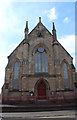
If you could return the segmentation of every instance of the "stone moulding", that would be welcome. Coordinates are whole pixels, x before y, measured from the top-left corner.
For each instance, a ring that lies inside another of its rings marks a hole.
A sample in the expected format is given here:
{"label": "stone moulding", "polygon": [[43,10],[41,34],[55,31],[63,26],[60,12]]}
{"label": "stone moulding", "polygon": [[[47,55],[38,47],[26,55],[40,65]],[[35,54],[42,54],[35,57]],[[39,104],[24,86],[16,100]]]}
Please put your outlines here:
{"label": "stone moulding", "polygon": [[34,73],[36,74],[31,75],[33,74],[24,74],[20,77],[22,78],[23,77],[61,77],[61,74],[53,74],[51,75],[47,73]]}

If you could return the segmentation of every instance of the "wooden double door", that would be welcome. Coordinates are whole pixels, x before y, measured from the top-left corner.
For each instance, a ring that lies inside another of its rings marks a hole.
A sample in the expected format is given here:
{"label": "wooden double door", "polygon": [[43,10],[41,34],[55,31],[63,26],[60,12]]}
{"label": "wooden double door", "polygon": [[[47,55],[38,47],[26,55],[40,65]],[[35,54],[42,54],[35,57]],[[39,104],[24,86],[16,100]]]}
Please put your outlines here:
{"label": "wooden double door", "polygon": [[38,85],[38,99],[46,99],[46,86],[44,82],[42,80]]}

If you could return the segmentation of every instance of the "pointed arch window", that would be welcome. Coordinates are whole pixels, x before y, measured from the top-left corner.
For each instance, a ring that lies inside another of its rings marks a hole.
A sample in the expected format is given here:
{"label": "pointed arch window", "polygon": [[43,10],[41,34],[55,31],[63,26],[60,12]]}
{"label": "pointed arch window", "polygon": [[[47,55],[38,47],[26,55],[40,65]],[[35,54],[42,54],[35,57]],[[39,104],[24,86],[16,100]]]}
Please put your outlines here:
{"label": "pointed arch window", "polygon": [[65,63],[63,63],[63,67],[64,77],[65,87],[68,88],[69,88],[69,86],[68,75],[67,64]]}
{"label": "pointed arch window", "polygon": [[42,47],[40,47],[36,50],[35,55],[35,72],[48,72],[47,58],[47,54],[46,50]]}
{"label": "pointed arch window", "polygon": [[18,89],[18,84],[19,72],[19,64],[20,63],[16,62],[14,68],[14,89]]}

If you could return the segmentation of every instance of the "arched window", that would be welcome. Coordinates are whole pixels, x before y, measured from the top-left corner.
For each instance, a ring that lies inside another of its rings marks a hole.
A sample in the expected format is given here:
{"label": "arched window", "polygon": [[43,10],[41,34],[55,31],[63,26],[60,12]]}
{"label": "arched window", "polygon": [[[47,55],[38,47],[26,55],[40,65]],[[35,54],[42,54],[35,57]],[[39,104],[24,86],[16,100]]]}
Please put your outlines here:
{"label": "arched window", "polygon": [[47,58],[47,53],[45,49],[41,47],[37,49],[35,53],[35,72],[48,72]]}
{"label": "arched window", "polygon": [[69,88],[69,86],[68,75],[67,64],[65,63],[64,62],[63,67],[64,77],[65,87],[68,88]]}
{"label": "arched window", "polygon": [[18,84],[19,72],[19,64],[20,63],[16,62],[14,68],[14,89],[18,89]]}

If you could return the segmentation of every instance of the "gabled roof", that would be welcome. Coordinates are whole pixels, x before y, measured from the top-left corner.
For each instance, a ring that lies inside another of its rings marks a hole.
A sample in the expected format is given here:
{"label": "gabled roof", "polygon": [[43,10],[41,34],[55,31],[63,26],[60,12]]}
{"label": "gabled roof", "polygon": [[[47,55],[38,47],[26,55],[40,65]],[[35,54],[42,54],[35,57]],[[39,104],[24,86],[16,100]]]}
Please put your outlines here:
{"label": "gabled roof", "polygon": [[[38,23],[34,28],[35,29],[31,29],[33,30],[27,35],[30,36],[33,31],[40,25],[44,27],[47,32],[48,30],[48,33],[52,36],[53,36],[49,30],[45,27],[41,21],[39,22]],[[21,42],[14,50],[8,57],[9,58],[12,54],[18,47],[24,43],[29,44],[29,40],[27,40],[23,39]],[[59,42],[60,41],[57,41],[59,45],[63,48],[66,53],[73,59],[71,56],[66,50]]]}
{"label": "gabled roof", "polygon": [[7,58],[9,58],[12,54],[20,45],[24,43],[29,44],[27,40],[26,42],[24,38],[22,41],[13,51]]}
{"label": "gabled roof", "polygon": [[63,48],[66,53],[73,59],[73,58],[67,51],[59,42],[60,41],[57,41],[59,45]]}
{"label": "gabled roof", "polygon": [[35,29],[31,29],[33,30],[28,34],[30,35],[36,28],[37,27],[40,25],[41,25],[45,28],[46,32],[47,30],[49,34],[52,35],[51,33],[45,26],[42,22],[40,22],[33,28]]}
{"label": "gabled roof", "polygon": [[[47,32],[52,36],[51,32],[44,26],[42,22],[38,22],[38,24],[33,28],[35,29],[31,29],[33,30],[27,35],[30,36],[31,34],[36,28],[37,27],[40,25],[41,25],[47,30],[45,31],[49,31]],[[25,43],[29,44],[29,40],[27,40],[23,39],[21,42],[13,51],[8,57],[9,58],[12,54],[19,46],[25,42]]]}

